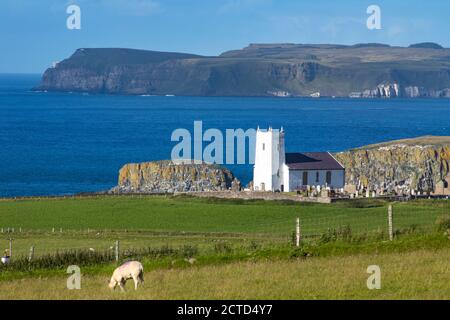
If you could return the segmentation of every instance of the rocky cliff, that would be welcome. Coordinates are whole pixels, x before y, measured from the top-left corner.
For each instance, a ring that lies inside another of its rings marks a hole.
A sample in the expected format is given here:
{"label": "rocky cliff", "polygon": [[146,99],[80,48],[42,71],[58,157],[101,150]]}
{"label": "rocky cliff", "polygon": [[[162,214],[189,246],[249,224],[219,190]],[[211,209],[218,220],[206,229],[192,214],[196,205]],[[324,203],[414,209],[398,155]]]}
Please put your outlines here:
{"label": "rocky cliff", "polygon": [[409,86],[403,87],[396,83],[392,83],[386,82],[378,85],[372,89],[367,89],[361,92],[353,92],[349,94],[349,98],[396,98],[400,97],[407,98],[450,98],[450,88],[446,88],[439,90],[415,86]]}
{"label": "rocky cliff", "polygon": [[232,189],[239,189],[240,184],[230,171],[221,167],[215,165],[201,164],[175,164],[170,161],[157,161],[155,162],[149,162],[124,165],[119,172],[118,185],[110,191],[114,193],[149,193],[210,191],[218,191]]}
{"label": "rocky cliff", "polygon": [[336,158],[346,167],[346,183],[355,186],[357,190],[368,189],[383,192],[390,192],[395,191],[409,193],[410,191],[433,192],[438,184],[448,186],[450,179],[450,137],[436,137],[428,136],[418,138],[401,140],[368,146],[335,154]]}
{"label": "rocky cliff", "polygon": [[338,45],[274,44],[253,44],[243,49],[226,52],[218,56],[207,57],[189,54],[127,49],[79,49],[70,57],[46,70],[39,85],[35,90],[65,91],[119,94],[130,94],[224,96],[274,96],[283,97],[311,95],[366,98],[423,97],[450,98],[450,50],[437,46],[391,47],[386,45],[364,44],[350,46]]}

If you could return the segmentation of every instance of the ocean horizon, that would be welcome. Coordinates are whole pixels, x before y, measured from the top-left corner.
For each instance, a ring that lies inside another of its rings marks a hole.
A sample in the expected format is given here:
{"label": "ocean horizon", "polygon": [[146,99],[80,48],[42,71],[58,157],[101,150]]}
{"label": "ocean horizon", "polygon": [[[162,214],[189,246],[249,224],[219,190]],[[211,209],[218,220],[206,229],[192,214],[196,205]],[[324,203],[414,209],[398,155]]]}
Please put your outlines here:
{"label": "ocean horizon", "polygon": [[[379,142],[429,135],[450,135],[450,99],[373,99],[321,98],[221,97],[161,96],[135,96],[31,91],[39,82],[41,74],[0,74],[0,197],[43,195],[63,195],[106,190],[116,185],[119,170],[124,164],[129,163],[170,159],[171,151],[177,142],[170,141],[172,131],[181,127],[193,132],[194,121],[202,120],[204,131],[210,128],[224,129],[283,127],[286,133],[286,152],[324,151],[336,152]],[[225,165],[246,185],[252,178],[252,164],[239,165]]]}

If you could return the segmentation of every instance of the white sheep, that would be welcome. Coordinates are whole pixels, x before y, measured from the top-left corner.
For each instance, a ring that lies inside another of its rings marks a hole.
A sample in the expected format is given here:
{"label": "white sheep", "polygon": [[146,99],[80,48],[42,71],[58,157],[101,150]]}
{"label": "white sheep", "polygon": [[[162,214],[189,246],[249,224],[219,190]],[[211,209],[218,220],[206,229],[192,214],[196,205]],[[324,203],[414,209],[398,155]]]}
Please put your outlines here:
{"label": "white sheep", "polygon": [[125,263],[119,267],[115,269],[109,283],[109,288],[113,290],[115,289],[117,285],[119,286],[122,291],[124,291],[124,285],[128,279],[133,279],[135,286],[136,291],[139,282],[142,286],[144,282],[143,267],[141,263],[137,261],[130,261]]}

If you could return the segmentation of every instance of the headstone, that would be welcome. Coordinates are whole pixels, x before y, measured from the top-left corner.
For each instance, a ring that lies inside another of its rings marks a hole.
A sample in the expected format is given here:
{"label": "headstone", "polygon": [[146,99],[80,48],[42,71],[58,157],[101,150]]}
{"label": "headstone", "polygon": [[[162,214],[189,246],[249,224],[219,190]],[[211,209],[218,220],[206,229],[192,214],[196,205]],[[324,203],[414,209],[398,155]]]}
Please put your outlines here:
{"label": "headstone", "polygon": [[438,195],[443,195],[444,193],[445,182],[444,181],[440,181],[437,183],[436,184],[435,188],[434,193]]}
{"label": "headstone", "polygon": [[322,188],[321,194],[320,192],[321,197],[329,197],[330,195],[328,190],[324,188],[323,190]]}
{"label": "headstone", "polygon": [[344,187],[344,192],[351,194],[356,192],[356,186],[352,184],[346,184]]}

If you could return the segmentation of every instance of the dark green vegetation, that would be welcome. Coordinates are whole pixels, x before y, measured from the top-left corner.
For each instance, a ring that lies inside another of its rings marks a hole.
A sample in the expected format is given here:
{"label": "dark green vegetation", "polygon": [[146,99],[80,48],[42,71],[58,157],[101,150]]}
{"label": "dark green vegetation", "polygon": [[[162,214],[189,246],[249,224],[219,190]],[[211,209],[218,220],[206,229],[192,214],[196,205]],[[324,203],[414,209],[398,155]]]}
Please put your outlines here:
{"label": "dark green vegetation", "polygon": [[[68,259],[81,259],[87,263],[108,262],[114,258],[114,242],[119,239],[122,256],[137,256],[174,254],[186,256],[185,251],[192,249],[203,252],[210,250],[228,252],[230,247],[242,246],[246,248],[255,248],[292,245],[296,218],[300,217],[302,237],[306,243],[313,241],[322,244],[339,241],[355,244],[371,241],[382,241],[388,239],[387,210],[388,202],[381,200],[365,199],[325,204],[300,203],[284,201],[257,201],[210,199],[186,197],[142,196],[124,196],[110,197],[100,196],[96,198],[77,198],[15,201],[9,200],[0,202],[1,245],[5,250],[9,245],[9,239],[13,239],[13,255],[16,259],[21,256],[25,262],[30,249],[34,246],[36,266],[46,265],[59,266]],[[436,231],[445,232],[450,210],[450,201],[424,200],[394,204],[394,232],[397,237],[413,234],[422,234]],[[50,257],[56,252],[61,254],[53,261]],[[45,262],[36,262],[39,256]]]}
{"label": "dark green vegetation", "polygon": [[346,96],[355,91],[373,90],[380,84],[397,83],[400,87],[399,95],[407,97],[445,97],[450,96],[450,81],[450,49],[445,49],[433,44],[421,43],[406,48],[375,44],[358,44],[353,46],[335,45],[283,44],[253,44],[241,50],[229,51],[215,57],[205,57],[194,55],[125,49],[78,49],[72,56],[45,72],[38,90],[74,91],[122,94],[165,94],[188,95],[230,96],[265,96],[279,93],[297,96],[307,96],[318,91],[324,96]]}
{"label": "dark green vegetation", "polygon": [[[182,196],[125,196],[107,197],[100,196],[92,198],[79,198],[32,200],[17,201],[9,200],[0,202],[0,227],[28,230],[49,231],[53,228],[67,230],[85,230],[89,228],[95,230],[140,230],[160,232],[219,233],[234,233],[288,235],[294,230],[295,218],[300,217],[303,235],[320,235],[329,229],[349,225],[355,233],[387,230],[387,212],[388,202],[381,200],[365,200],[343,201],[330,204],[317,204],[282,201],[206,199]],[[413,226],[426,228],[433,224],[439,216],[450,212],[450,202],[445,200],[424,200],[401,203],[394,203],[394,223],[396,230]]]}

